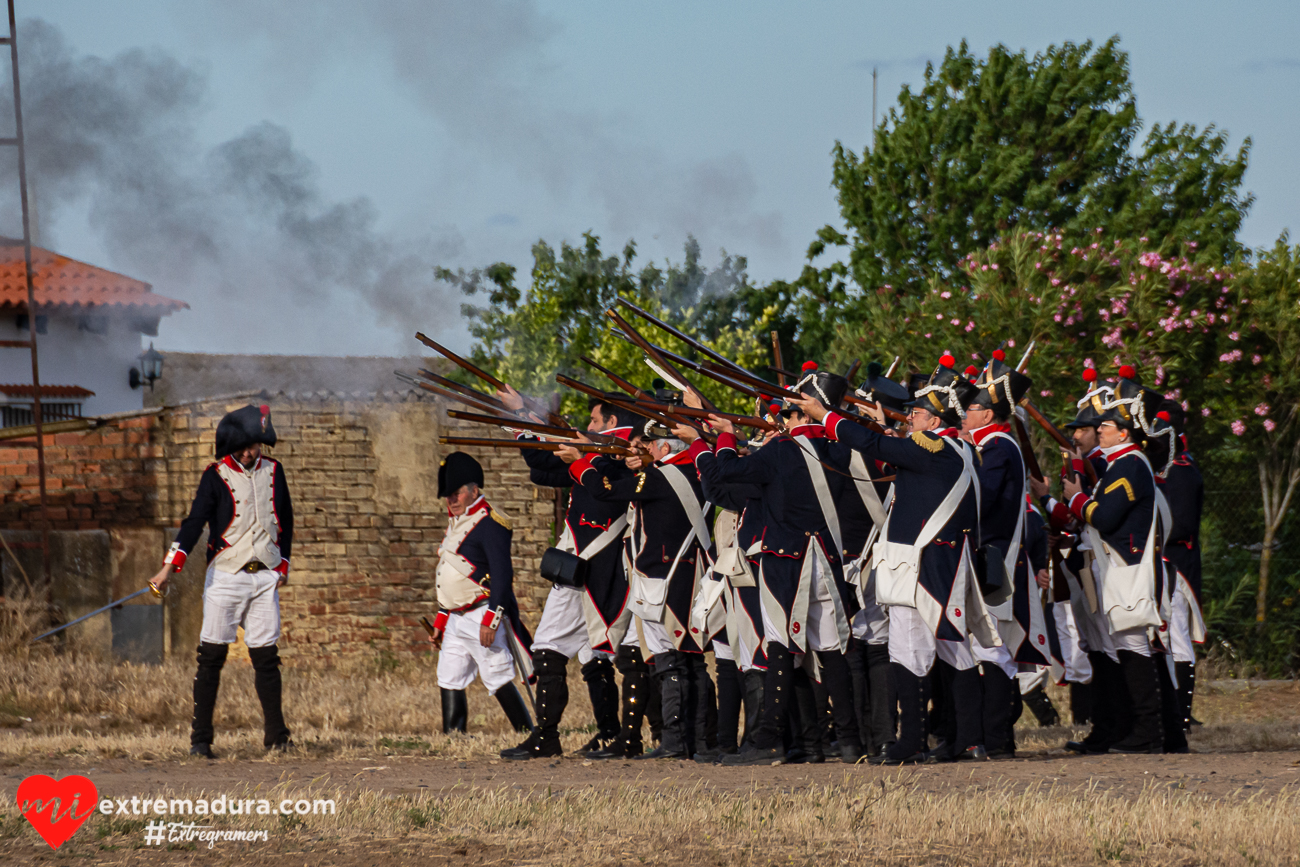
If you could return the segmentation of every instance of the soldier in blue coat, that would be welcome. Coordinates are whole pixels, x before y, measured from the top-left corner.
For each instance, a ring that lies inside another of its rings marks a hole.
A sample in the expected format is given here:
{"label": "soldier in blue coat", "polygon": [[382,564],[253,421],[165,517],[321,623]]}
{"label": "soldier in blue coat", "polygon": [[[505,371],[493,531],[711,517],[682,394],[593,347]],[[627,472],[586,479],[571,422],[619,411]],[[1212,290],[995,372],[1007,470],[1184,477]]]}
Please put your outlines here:
{"label": "soldier in blue coat", "polygon": [[442,700],[442,731],[465,731],[468,711],[465,690],[479,675],[490,693],[496,697],[513,727],[520,732],[533,728],[525,705],[513,682],[516,673],[531,677],[530,636],[522,622],[513,588],[513,568],[511,558],[512,528],[508,517],[492,507],[481,492],[484,479],[482,467],[471,455],[454,451],[441,462],[438,475],[438,495],[447,501],[449,520],[444,540],[440,546],[435,585],[439,607],[430,641],[439,651],[437,674]]}
{"label": "soldier in blue coat", "polygon": [[956,671],[970,673],[952,681],[952,693],[945,697],[957,712],[954,740],[945,751],[947,758],[986,759],[980,727],[981,689],[967,637],[973,631],[989,646],[1000,642],[976,584],[972,557],[979,530],[972,449],[959,439],[958,428],[976,387],[953,369],[956,360],[946,354],[924,387],[917,391],[911,406],[911,436],[904,438],[878,433],[806,399],[799,402],[806,414],[824,421],[827,437],[861,452],[865,458],[886,462],[895,469],[895,496],[884,537],[872,558],[878,602],[888,608],[891,670],[900,707],[898,741],[872,763],[914,763],[927,760],[929,672],[940,657]]}

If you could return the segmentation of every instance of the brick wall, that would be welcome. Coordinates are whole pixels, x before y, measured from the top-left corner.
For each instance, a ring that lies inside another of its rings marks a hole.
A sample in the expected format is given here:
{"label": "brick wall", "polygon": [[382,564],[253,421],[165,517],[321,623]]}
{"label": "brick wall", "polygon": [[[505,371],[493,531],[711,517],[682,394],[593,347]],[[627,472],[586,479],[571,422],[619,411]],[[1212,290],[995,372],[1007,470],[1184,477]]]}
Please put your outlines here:
{"label": "brick wall", "polygon": [[[441,455],[451,447],[437,445],[439,434],[490,435],[482,428],[448,420],[441,403],[414,393],[387,393],[374,397],[269,395],[194,403],[84,434],[62,434],[48,438],[47,457],[50,500],[57,529],[103,529],[119,536],[149,528],[157,529],[157,566],[171,534],[186,514],[202,471],[212,460],[216,424],[225,412],[250,402],[269,402],[280,443],[269,452],[284,463],[294,503],[295,531],[290,584],[281,591],[285,657],[326,662],[345,654],[414,651],[427,646],[417,618],[435,610],[433,579],[437,547],[446,526],[446,509],[436,497],[436,472]],[[472,450],[484,465],[488,499],[513,520],[517,596],[529,626],[535,624],[548,588],[537,576],[538,562],[553,533],[554,491],[529,485],[526,468],[516,451]],[[11,443],[0,449],[3,476],[0,527],[16,530],[36,527],[35,446]],[[202,554],[197,549],[169,601],[171,645],[184,654],[197,643],[197,608],[201,606]],[[140,587],[152,572],[144,557],[136,575],[117,575],[114,587]]]}

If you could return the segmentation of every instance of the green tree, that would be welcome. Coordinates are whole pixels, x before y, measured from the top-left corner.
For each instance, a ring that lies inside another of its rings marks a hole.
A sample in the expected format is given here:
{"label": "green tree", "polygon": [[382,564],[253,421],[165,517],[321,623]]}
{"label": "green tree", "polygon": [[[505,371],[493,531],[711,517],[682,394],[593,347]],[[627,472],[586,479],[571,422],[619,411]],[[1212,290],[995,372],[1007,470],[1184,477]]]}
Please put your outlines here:
{"label": "green tree", "polygon": [[[615,335],[605,311],[623,297],[724,355],[754,369],[768,363],[769,352],[755,331],[740,324],[745,312],[727,300],[751,292],[744,258],[725,254],[713,269],[703,266],[699,246],[693,237],[686,240],[683,263],[635,268],[636,245],[629,241],[619,255],[605,255],[598,237],[588,232],[580,245],[561,244],[559,250],[542,241],[533,247],[534,264],[527,289],[517,287],[514,267],[501,263],[473,271],[438,269],[437,277],[459,287],[469,298],[486,300],[486,305],[467,303],[461,308],[476,342],[469,356],[477,364],[526,393],[543,398],[559,393],[554,375],[562,373],[609,390],[614,386],[579,360],[584,355],[645,388],[653,376],[644,365],[641,352]],[[623,311],[630,322],[653,342],[690,358],[695,354],[681,342]],[[691,381],[719,405],[738,410],[745,403],[739,396],[696,376]],[[584,416],[585,399],[565,390],[563,408],[573,418]]]}
{"label": "green tree", "polygon": [[923,293],[933,280],[952,281],[964,257],[1014,230],[1060,231],[1067,237],[1081,237],[1099,227],[1112,236],[1149,237],[1155,249],[1172,249],[1195,240],[1197,258],[1227,262],[1239,250],[1235,235],[1253,198],[1240,192],[1250,141],[1228,155],[1225,132],[1171,124],[1153,126],[1139,154],[1132,153],[1141,125],[1129,77],[1128,58],[1115,37],[1100,45],[1066,43],[1031,57],[996,45],[982,61],[965,44],[949,49],[938,69],[928,65],[922,86],[915,92],[905,85],[897,103],[877,129],[874,148],[859,155],[837,142],[832,175],[845,228],[823,227],[808,250],[810,263],[832,248],[841,250],[840,262],[805,270],[799,281],[807,293],[827,295],[857,287],[856,301],[844,311],[850,321],[877,288],[887,284],[897,293]]}

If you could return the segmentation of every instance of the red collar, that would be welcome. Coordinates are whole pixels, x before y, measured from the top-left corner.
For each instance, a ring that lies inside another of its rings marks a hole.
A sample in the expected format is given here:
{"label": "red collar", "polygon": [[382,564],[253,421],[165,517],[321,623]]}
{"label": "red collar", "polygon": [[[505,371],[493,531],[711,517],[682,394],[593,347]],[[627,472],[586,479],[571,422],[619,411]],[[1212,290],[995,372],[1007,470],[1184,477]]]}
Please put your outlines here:
{"label": "red collar", "polygon": [[230,469],[243,474],[250,473],[257,469],[262,459],[260,455],[251,468],[245,468],[231,455],[227,455],[220,460]]}
{"label": "red collar", "polygon": [[976,445],[981,445],[984,439],[995,433],[1010,433],[1011,428],[1007,423],[995,422],[970,432],[972,439]]}
{"label": "red collar", "polygon": [[932,430],[928,432],[941,437],[945,437],[955,439],[959,438],[960,433],[957,428],[949,427],[948,428]]}
{"label": "red collar", "polygon": [[621,427],[615,427],[604,431],[598,432],[604,435],[613,436],[626,441],[630,441],[630,437],[633,429],[631,426],[623,426]]}
{"label": "red collar", "polygon": [[673,465],[675,466],[688,465],[694,466],[694,460],[690,449],[686,449],[668,458],[657,462],[661,465]]}
{"label": "red collar", "polygon": [[[465,517],[481,511],[489,511],[491,507],[482,494],[468,508],[464,514],[458,517]],[[455,520],[457,516],[452,515],[448,508],[448,514],[450,519]]]}
{"label": "red collar", "polygon": [[1110,454],[1106,455],[1107,464],[1112,464],[1121,457],[1140,451],[1139,445],[1131,443],[1116,450]]}
{"label": "red collar", "polygon": [[789,431],[790,436],[804,436],[813,439],[825,438],[826,434],[824,425],[819,424],[805,424],[797,426]]}
{"label": "red collar", "polygon": [[1085,455],[1085,459],[1091,459],[1098,456],[1104,456],[1099,445]]}

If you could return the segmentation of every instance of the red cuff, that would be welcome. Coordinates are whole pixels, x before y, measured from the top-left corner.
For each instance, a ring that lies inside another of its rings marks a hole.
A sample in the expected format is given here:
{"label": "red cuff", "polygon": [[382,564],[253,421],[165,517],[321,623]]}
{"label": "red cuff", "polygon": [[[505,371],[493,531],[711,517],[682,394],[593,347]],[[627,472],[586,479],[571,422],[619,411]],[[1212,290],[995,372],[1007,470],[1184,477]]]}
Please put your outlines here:
{"label": "red cuff", "polygon": [[433,625],[436,630],[444,631],[449,619],[449,613],[445,610],[441,610],[437,612],[433,621]]}
{"label": "red cuff", "polygon": [[494,629],[498,626],[504,616],[504,612],[503,608],[499,607],[496,609],[486,611],[482,621],[482,625]]}
{"label": "red cuff", "polygon": [[1075,496],[1071,498],[1069,506],[1071,512],[1081,521],[1086,521],[1083,510],[1090,498],[1082,492],[1078,492]]}
{"label": "red cuff", "polygon": [[687,452],[693,463],[700,455],[707,453],[711,453],[708,443],[701,437],[693,441]]}
{"label": "red cuff", "polygon": [[581,483],[581,477],[585,472],[594,468],[593,464],[594,454],[588,454],[571,464],[569,470],[570,475],[576,482]]}
{"label": "red cuff", "polygon": [[738,452],[738,447],[737,440],[734,433],[724,432],[719,434],[716,448],[717,450],[728,449]]}
{"label": "red cuff", "polygon": [[174,573],[182,570],[187,559],[187,553],[180,549],[178,543],[173,543],[170,549],[164,559],[164,565],[171,565]]}
{"label": "red cuff", "polygon": [[279,564],[273,570],[283,577],[287,577],[290,566],[289,559],[282,558]]}
{"label": "red cuff", "polygon": [[836,427],[843,418],[833,411],[829,411],[823,420],[823,424],[827,438],[833,441],[837,441],[836,431]]}

